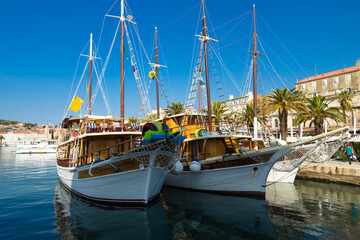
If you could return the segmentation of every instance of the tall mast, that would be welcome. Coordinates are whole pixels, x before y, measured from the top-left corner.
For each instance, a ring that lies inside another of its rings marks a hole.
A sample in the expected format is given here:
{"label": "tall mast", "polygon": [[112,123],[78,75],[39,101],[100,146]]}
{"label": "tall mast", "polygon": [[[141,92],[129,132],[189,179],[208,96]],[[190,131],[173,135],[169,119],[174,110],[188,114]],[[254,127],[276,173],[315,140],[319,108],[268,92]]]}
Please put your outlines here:
{"label": "tall mast", "polygon": [[93,55],[93,51],[92,49],[93,45],[92,32],[90,35],[90,45],[89,62],[90,60],[89,67],[89,78],[88,97],[89,95],[88,104],[88,114],[90,117],[91,113],[91,102],[92,92],[91,94],[92,86],[92,69]]}
{"label": "tall mast", "polygon": [[209,77],[208,64],[207,45],[209,38],[207,34],[206,18],[205,13],[205,7],[204,0],[202,0],[203,16],[202,20],[203,28],[203,34],[204,52],[205,70],[206,80],[207,100],[208,121],[209,131],[212,131],[212,112],[211,103],[210,90]]}
{"label": "tall mast", "polygon": [[256,30],[255,11],[255,5],[253,5],[253,18],[254,24],[253,43],[253,53],[252,51],[253,59],[253,97],[254,117],[254,138],[257,138],[257,87],[257,79],[256,81],[257,73],[257,61],[256,63],[258,53],[257,50],[257,45],[256,36],[257,38]]}
{"label": "tall mast", "polygon": [[[201,70],[202,66],[202,46],[200,49],[200,56],[199,63],[199,67],[198,72],[199,70],[199,76],[201,76],[202,72],[202,68]],[[201,86],[199,81],[199,114],[201,111]]]}
{"label": "tall mast", "polygon": [[121,119],[122,127],[124,127],[124,117],[125,119],[124,110],[125,106],[124,105],[124,26],[125,22],[124,11],[124,0],[121,0],[121,18],[120,16],[121,24],[121,101],[120,105],[121,111]]}
{"label": "tall mast", "polygon": [[156,79],[156,87],[157,103],[157,116],[158,120],[160,118],[159,101],[159,89],[158,70],[158,63],[159,65],[158,58],[158,51],[157,34],[157,27],[155,27],[155,40],[156,44],[155,51],[155,63]]}

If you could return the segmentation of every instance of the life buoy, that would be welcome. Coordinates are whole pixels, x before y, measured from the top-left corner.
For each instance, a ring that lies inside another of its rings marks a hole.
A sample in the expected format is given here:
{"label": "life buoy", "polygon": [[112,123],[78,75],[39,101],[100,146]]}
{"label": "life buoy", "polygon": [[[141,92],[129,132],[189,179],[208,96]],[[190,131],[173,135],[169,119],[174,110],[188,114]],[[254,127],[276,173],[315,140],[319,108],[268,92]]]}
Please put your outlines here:
{"label": "life buoy", "polygon": [[154,79],[156,78],[156,72],[154,71],[150,71],[149,74],[149,78]]}
{"label": "life buoy", "polygon": [[143,127],[142,132],[143,137],[147,131],[157,131],[157,127],[152,123],[146,123]]}
{"label": "life buoy", "polygon": [[154,122],[152,123],[156,126],[157,130],[158,131],[162,131],[163,129],[162,124],[158,122]]}
{"label": "life buoy", "polygon": [[200,137],[205,136],[206,132],[206,130],[204,129],[198,129],[200,130],[196,130],[195,135],[196,137]]}

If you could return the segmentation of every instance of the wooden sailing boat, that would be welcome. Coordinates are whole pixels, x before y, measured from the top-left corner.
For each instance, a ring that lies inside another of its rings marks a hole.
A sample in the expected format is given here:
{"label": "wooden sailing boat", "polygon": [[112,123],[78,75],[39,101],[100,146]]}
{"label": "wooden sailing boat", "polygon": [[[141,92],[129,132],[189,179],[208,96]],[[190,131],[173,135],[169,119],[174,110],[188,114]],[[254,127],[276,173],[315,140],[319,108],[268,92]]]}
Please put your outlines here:
{"label": "wooden sailing boat", "polygon": [[[168,172],[174,165],[177,156],[180,150],[181,141],[180,132],[174,133],[157,134],[155,139],[141,142],[146,130],[140,132],[138,128],[133,128],[124,116],[124,33],[125,27],[124,0],[121,0],[121,7],[121,31],[121,118],[117,119],[110,116],[98,116],[92,115],[91,106],[91,97],[92,68],[94,59],[92,45],[92,34],[90,40],[89,69],[89,99],[88,116],[64,119],[61,125],[63,132],[59,139],[59,146],[57,150],[57,171],[62,184],[72,192],[82,197],[99,202],[112,203],[146,205],[158,195]],[[145,133],[150,136],[153,132],[149,131]]]}
{"label": "wooden sailing boat", "polygon": [[[181,160],[166,178],[165,185],[181,188],[193,190],[213,192],[225,194],[247,194],[265,197],[265,192],[266,180],[269,172],[274,164],[288,153],[294,151],[303,152],[302,146],[307,143],[311,143],[323,139],[325,135],[319,136],[289,145],[281,146],[266,147],[263,143],[262,139],[257,138],[257,129],[255,126],[254,136],[234,135],[221,135],[220,132],[216,132],[213,126],[214,121],[211,110],[207,49],[208,40],[213,40],[207,34],[204,0],[202,0],[203,16],[202,20],[203,28],[203,33],[200,37],[204,51],[204,60],[206,81],[207,103],[207,115],[192,113],[186,113],[172,116],[163,120],[170,126],[170,130],[174,131],[181,128],[186,139],[183,144]],[[257,105],[256,88],[256,58],[258,54],[256,47],[256,30],[253,36],[253,48],[254,96],[254,110]],[[257,126],[256,110],[253,125]],[[241,151],[240,144],[244,150],[245,146],[249,151]],[[179,126],[174,122],[180,122]],[[255,5],[253,10],[255,14]],[[304,152],[303,157],[306,156]]]}

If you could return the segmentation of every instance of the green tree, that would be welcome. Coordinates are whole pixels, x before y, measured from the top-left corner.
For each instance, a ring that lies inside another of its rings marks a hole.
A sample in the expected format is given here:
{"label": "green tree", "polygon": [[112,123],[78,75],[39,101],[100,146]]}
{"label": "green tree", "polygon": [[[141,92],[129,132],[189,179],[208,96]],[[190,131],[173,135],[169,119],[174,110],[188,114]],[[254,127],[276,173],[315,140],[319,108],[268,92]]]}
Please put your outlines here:
{"label": "green tree", "polygon": [[327,97],[318,95],[311,98],[305,98],[306,103],[305,105],[305,109],[296,116],[294,122],[296,124],[305,123],[310,120],[310,126],[314,124],[315,130],[315,135],[321,134],[324,128],[324,123],[327,118],[333,119],[336,123],[344,122],[343,115],[337,107],[330,107],[330,105],[334,100]]}
{"label": "green tree", "polygon": [[0,136],[0,145],[2,143],[3,139],[5,139],[1,134]]}
{"label": "green tree", "polygon": [[304,97],[301,92],[297,91],[293,88],[289,89],[286,87],[283,89],[276,88],[276,90],[271,90],[274,91],[264,98],[264,111],[267,113],[271,113],[278,112],[280,123],[280,129],[282,140],[286,140],[287,135],[288,121],[288,112],[291,111],[299,112],[304,110]]}
{"label": "green tree", "polygon": [[[247,103],[239,114],[239,121],[240,121],[246,124],[248,127],[253,128],[254,126],[254,107],[253,103]],[[265,125],[267,121],[267,117],[265,116],[260,116],[261,109],[259,108],[261,107],[257,107],[257,111],[258,121],[260,124]]]}
{"label": "green tree", "polygon": [[130,118],[129,119],[129,123],[137,123],[138,122],[138,118],[134,117]]}
{"label": "green tree", "polygon": [[346,122],[346,116],[347,118],[346,112],[352,110],[352,105],[351,107],[352,100],[354,96],[355,95],[351,92],[346,90],[344,91],[343,91],[336,96],[336,99],[340,102],[340,106],[342,110],[342,114],[344,122]]}
{"label": "green tree", "polygon": [[184,104],[179,102],[172,102],[170,106],[169,104],[165,109],[164,107],[164,111],[166,116],[170,116],[182,113],[186,112],[185,111]]}
{"label": "green tree", "polygon": [[153,113],[155,114],[148,114],[145,119],[146,120],[156,120],[157,118],[157,114]]}
{"label": "green tree", "polygon": [[217,101],[213,101],[212,104],[212,114],[215,115],[215,121],[218,122],[222,120],[222,119],[225,115],[225,113],[227,110],[226,104],[223,102]]}

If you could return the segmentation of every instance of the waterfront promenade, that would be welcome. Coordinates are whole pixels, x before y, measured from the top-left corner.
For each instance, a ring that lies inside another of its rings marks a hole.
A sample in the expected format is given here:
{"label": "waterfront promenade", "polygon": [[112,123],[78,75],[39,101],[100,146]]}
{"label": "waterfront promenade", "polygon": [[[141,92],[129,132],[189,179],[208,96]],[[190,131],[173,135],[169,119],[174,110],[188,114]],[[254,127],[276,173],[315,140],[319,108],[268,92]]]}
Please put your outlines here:
{"label": "waterfront promenade", "polygon": [[345,184],[355,185],[360,186],[360,162],[354,162],[350,165],[347,161],[343,161],[332,159],[330,161],[323,163],[311,163],[305,162],[300,166],[300,170],[297,174],[296,179],[313,180],[317,181],[338,183]]}

